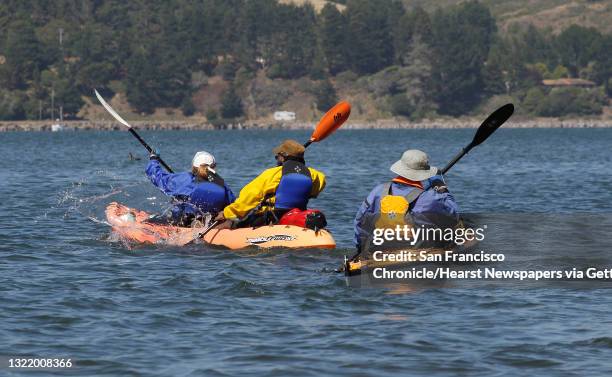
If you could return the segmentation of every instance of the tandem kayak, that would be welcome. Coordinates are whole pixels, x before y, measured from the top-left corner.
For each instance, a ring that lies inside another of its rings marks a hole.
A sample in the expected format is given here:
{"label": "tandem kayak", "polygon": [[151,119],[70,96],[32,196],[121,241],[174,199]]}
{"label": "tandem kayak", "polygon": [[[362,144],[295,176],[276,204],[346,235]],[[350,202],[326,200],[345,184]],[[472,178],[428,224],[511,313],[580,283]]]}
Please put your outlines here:
{"label": "tandem kayak", "polygon": [[[254,228],[222,229],[213,229],[204,236],[203,241],[207,244],[230,249],[259,248],[335,248],[336,244],[331,234],[325,229],[316,231],[291,225],[268,225]],[[113,202],[107,206],[106,211],[107,220],[112,227],[114,232],[124,239],[140,243],[173,245],[178,246],[186,245],[198,237],[205,227],[180,227],[172,225],[154,223],[146,221],[151,218],[151,214]]]}

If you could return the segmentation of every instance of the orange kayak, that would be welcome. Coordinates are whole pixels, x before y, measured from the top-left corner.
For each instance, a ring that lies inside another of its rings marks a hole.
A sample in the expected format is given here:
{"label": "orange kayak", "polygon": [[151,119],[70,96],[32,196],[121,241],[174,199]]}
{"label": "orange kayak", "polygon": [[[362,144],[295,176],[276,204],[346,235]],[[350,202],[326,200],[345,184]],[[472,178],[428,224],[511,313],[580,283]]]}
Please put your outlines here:
{"label": "orange kayak", "polygon": [[[315,231],[310,229],[287,225],[269,225],[255,228],[224,229],[220,230],[214,229],[208,232],[202,240],[208,244],[233,249],[240,249],[252,247],[265,248],[335,248],[336,244],[331,234],[326,230]],[[125,239],[141,243],[161,244],[182,246],[196,239],[206,227],[182,227],[146,222],[152,216],[144,211],[133,209],[118,203],[114,202],[106,206],[106,217],[115,232]]]}

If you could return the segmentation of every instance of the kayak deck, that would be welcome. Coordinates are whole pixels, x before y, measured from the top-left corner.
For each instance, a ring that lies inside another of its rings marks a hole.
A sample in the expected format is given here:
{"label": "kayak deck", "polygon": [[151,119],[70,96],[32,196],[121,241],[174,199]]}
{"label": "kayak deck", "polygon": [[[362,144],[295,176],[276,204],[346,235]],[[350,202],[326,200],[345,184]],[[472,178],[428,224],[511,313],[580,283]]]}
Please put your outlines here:
{"label": "kayak deck", "polygon": [[[210,245],[233,249],[242,249],[251,247],[264,248],[335,248],[336,244],[331,234],[326,230],[315,231],[310,229],[287,225],[267,225],[262,227],[252,228],[224,229],[213,229],[204,236],[203,241]],[[118,203],[114,202],[106,207],[106,216],[114,231],[124,238],[138,243],[161,244],[182,246],[196,240],[205,227],[185,227],[147,222],[151,217],[149,213],[131,208]]]}

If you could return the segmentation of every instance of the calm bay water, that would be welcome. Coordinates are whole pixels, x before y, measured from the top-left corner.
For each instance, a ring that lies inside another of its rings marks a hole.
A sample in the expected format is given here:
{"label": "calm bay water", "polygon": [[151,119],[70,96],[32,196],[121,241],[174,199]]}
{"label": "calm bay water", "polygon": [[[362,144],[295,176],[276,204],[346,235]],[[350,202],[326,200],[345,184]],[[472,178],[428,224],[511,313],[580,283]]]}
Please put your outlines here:
{"label": "calm bay water", "polygon": [[[328,187],[312,206],[324,211],[340,248],[334,251],[227,251],[157,246],[130,247],[114,239],[104,221],[104,206],[115,200],[140,208],[159,212],[168,202],[146,179],[143,172],[147,157],[143,149],[126,132],[0,133],[0,343],[0,375],[16,375],[20,372],[6,368],[6,358],[16,356],[73,358],[77,366],[71,370],[28,371],[27,375],[164,375],[185,376],[266,375],[335,375],[358,376],[424,375],[514,376],[518,375],[607,376],[612,372],[612,325],[610,289],[595,286],[579,289],[552,286],[521,290],[515,286],[472,287],[460,285],[423,289],[390,287],[364,288],[332,272],[351,251],[352,219],[361,201],[374,185],[392,176],[388,168],[408,147],[428,151],[433,164],[443,165],[472,138],[473,130],[384,130],[339,132],[308,150],[307,161],[328,175]],[[464,212],[487,214],[489,227],[497,230],[488,245],[511,255],[514,249],[526,265],[548,264],[553,257],[607,260],[612,250],[605,241],[584,249],[585,237],[610,240],[612,205],[612,129],[567,129],[501,130],[452,169],[446,180]],[[244,184],[274,162],[271,149],[284,138],[308,139],[309,132],[251,131],[195,132],[142,132],[175,170],[187,169],[193,153],[201,148],[215,153],[219,172],[237,193]],[[128,160],[128,152],[141,157],[141,162]]]}

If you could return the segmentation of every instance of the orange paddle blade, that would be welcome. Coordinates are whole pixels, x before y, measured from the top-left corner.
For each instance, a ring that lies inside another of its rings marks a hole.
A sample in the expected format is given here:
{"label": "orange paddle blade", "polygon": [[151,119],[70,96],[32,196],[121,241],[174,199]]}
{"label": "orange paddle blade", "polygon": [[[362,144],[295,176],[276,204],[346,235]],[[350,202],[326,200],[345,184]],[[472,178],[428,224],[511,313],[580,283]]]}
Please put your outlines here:
{"label": "orange paddle blade", "polygon": [[347,102],[341,101],[328,111],[319,122],[310,138],[310,142],[317,142],[326,138],[337,129],[348,119],[351,109],[351,105]]}

